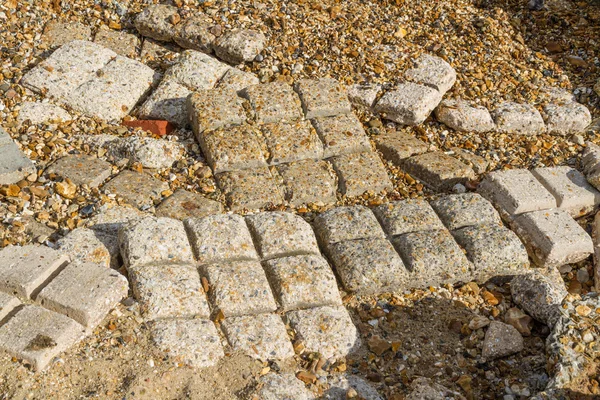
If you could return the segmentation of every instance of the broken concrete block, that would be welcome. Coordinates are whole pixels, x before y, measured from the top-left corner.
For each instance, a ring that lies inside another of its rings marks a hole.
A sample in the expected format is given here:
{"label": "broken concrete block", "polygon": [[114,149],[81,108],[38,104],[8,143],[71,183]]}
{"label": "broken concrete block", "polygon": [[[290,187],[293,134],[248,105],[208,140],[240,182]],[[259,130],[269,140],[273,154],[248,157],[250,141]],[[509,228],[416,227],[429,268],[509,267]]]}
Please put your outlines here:
{"label": "broken concrete block", "polygon": [[442,101],[442,96],[439,91],[430,87],[409,82],[400,84],[393,90],[386,92],[375,105],[374,112],[385,115],[383,117],[402,125],[418,125],[424,122],[425,120],[438,105]]}
{"label": "broken concrete block", "polygon": [[553,134],[567,135],[581,133],[589,126],[592,121],[591,115],[587,107],[581,104],[575,102],[572,102],[561,105],[553,104],[549,104],[544,107],[544,119],[546,123],[548,133]]}
{"label": "broken concrete block", "polygon": [[21,126],[26,123],[33,125],[36,125],[44,123],[63,122],[71,121],[73,118],[67,111],[60,107],[51,103],[35,102],[24,102],[21,106],[17,119],[18,125]]}
{"label": "broken concrete block", "polygon": [[492,116],[496,125],[496,131],[500,133],[512,134],[535,135],[545,133],[546,129],[543,118],[536,108],[528,104],[521,104],[510,102],[500,104],[492,113]]}
{"label": "broken concrete block", "polygon": [[412,176],[420,180],[426,185],[436,191],[446,191],[459,183],[463,184],[467,181],[475,178],[475,174],[471,167],[464,164],[458,160],[442,152],[434,152],[416,155],[403,161],[403,169]]}
{"label": "broken concrete block", "polygon": [[176,27],[172,22],[175,15],[179,16],[177,7],[159,4],[155,4],[149,6],[135,17],[134,24],[139,33],[143,36],[152,38],[161,41],[170,41],[175,37]]}
{"label": "broken concrete block", "polygon": [[414,67],[405,72],[405,77],[410,81],[431,87],[439,91],[441,95],[445,94],[453,85],[456,80],[456,73],[449,63],[438,57],[433,56],[426,54],[422,54],[414,63]]}
{"label": "broken concrete block", "polygon": [[517,276],[512,279],[510,285],[512,298],[515,303],[530,315],[536,319],[552,328],[561,316],[560,307],[563,300],[568,295],[564,282],[557,269],[553,268],[547,271],[539,271],[535,270],[527,274]]}
{"label": "broken concrete block", "polygon": [[50,165],[45,171],[45,175],[56,175],[66,179],[70,179],[76,185],[86,185],[91,188],[99,187],[112,173],[112,165],[101,159],[83,154],[69,155],[59,159]]}
{"label": "broken concrete block", "polygon": [[3,154],[0,158],[0,185],[7,185],[16,183],[29,175],[36,172],[36,168],[32,161],[27,158],[8,134],[0,126],[0,154]]}
{"label": "broken concrete block", "polygon": [[494,130],[495,126],[490,113],[484,106],[471,106],[468,102],[461,100],[445,100],[435,109],[436,118],[449,127],[455,130],[463,132],[475,132],[484,133]]}
{"label": "broken concrete block", "polygon": [[114,178],[105,184],[103,188],[105,192],[112,193],[123,198],[128,203],[139,208],[148,208],[154,205],[155,200],[157,202],[162,198],[162,192],[166,191],[169,187],[167,183],[153,177],[146,173],[135,172],[128,170],[123,170]]}
{"label": "broken concrete block", "polygon": [[263,33],[254,30],[244,29],[235,29],[225,33],[214,41],[213,48],[217,56],[225,61],[235,65],[244,62],[253,61],[258,54],[262,51],[266,43],[266,38]]}

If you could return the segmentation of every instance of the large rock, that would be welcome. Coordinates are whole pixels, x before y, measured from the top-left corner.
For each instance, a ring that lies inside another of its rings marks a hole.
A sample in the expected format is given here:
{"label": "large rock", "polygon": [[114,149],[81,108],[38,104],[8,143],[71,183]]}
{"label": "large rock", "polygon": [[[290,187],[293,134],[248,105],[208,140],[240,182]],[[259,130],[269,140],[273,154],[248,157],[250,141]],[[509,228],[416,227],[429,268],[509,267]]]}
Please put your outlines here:
{"label": "large rock", "polygon": [[157,4],[158,5],[151,5],[138,14],[134,22],[136,28],[141,35],[160,41],[170,41],[175,37],[176,27],[173,23],[178,18],[173,16],[179,13],[178,12],[177,8],[173,6]]}
{"label": "large rock", "polygon": [[487,359],[494,359],[503,357],[520,352],[524,348],[523,339],[520,333],[513,326],[500,322],[492,321],[486,333],[483,345],[482,356]]}
{"label": "large rock", "polygon": [[553,327],[560,315],[560,304],[568,293],[557,269],[553,268],[545,273],[536,270],[528,274],[517,276],[511,281],[511,294],[514,302],[522,308],[529,314],[541,322]]}
{"label": "large rock", "polygon": [[234,64],[239,64],[243,62],[252,61],[264,48],[266,41],[266,37],[260,32],[252,30],[238,29],[226,33],[217,39],[214,43],[213,47],[217,56],[227,62]]}

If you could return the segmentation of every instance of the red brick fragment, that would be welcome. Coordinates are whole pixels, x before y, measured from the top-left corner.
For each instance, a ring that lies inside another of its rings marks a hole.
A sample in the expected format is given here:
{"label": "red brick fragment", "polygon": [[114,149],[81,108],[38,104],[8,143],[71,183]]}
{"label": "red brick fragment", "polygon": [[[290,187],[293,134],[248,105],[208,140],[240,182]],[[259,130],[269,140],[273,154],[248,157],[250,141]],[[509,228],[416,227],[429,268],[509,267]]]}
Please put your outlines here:
{"label": "red brick fragment", "polygon": [[170,134],[175,128],[174,124],[170,123],[169,121],[163,120],[123,120],[122,125],[129,127],[138,127],[144,130],[152,133],[159,136],[164,136]]}

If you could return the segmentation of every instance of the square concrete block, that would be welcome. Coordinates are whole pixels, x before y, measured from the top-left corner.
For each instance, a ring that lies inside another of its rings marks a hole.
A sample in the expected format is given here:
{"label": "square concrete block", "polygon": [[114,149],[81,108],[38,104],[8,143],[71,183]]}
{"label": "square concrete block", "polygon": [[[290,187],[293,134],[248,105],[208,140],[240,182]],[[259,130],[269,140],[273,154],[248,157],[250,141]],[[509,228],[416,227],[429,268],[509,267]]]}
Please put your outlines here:
{"label": "square concrete block", "polygon": [[107,48],[124,57],[136,57],[138,53],[138,48],[140,45],[140,40],[136,35],[123,31],[118,31],[101,27],[96,33],[94,39],[95,43]]}
{"label": "square concrete block", "polygon": [[99,187],[110,175],[112,171],[112,165],[101,159],[83,154],[79,155],[69,155],[59,159],[48,167],[45,171],[45,175],[56,175],[63,178],[68,178],[76,185],[86,185],[91,188]]}
{"label": "square concrete block", "polygon": [[397,237],[393,239],[394,245],[400,254],[410,272],[409,282],[411,287],[418,287],[439,286],[447,283],[451,284],[460,281],[469,281],[473,267],[450,233],[445,229],[428,231],[408,233]]}
{"label": "square concrete block", "polygon": [[171,23],[172,17],[179,13],[176,7],[169,5],[155,4],[147,7],[135,17],[134,24],[140,34],[145,37],[149,37],[161,41],[170,41],[174,38],[176,30],[176,26]]}
{"label": "square concrete block", "polygon": [[237,262],[211,264],[202,267],[202,272],[207,278],[210,284],[209,297],[214,311],[222,313],[225,318],[239,316],[274,312],[277,307],[263,268],[258,261],[235,261]]}
{"label": "square concrete block", "polygon": [[239,64],[252,61],[257,57],[264,48],[266,41],[265,35],[259,31],[248,29],[233,29],[226,32],[215,40],[212,47],[218,57],[232,64]]}
{"label": "square concrete block", "polygon": [[336,197],[337,183],[336,176],[331,165],[327,161],[321,160],[303,160],[286,164],[278,165],[277,170],[283,181],[285,200],[294,206],[311,203],[321,203],[326,204],[336,202]]}
{"label": "square concrete block", "polygon": [[314,79],[303,79],[298,82],[295,87],[300,97],[305,115],[307,119],[319,117],[325,117],[349,113],[352,111],[346,90],[341,84],[334,79],[328,78]]}
{"label": "square concrete block", "polygon": [[502,225],[500,216],[491,203],[480,195],[476,193],[465,193],[460,194],[444,196],[432,201],[431,205],[437,213],[444,224],[450,230],[454,230],[469,226],[480,225]]}
{"label": "square concrete block", "polygon": [[167,79],[163,79],[158,87],[152,93],[140,108],[137,115],[140,119],[149,119],[166,120],[180,127],[187,127],[190,123],[187,106],[187,98],[193,92],[186,87],[178,83],[174,80]]}
{"label": "square concrete block", "polygon": [[225,172],[217,175],[217,181],[220,187],[225,194],[228,206],[234,211],[245,209],[252,210],[283,203],[283,193],[276,179],[268,168],[259,168],[255,169]]}
{"label": "square concrete block", "polygon": [[251,357],[262,361],[273,360],[283,360],[294,356],[294,350],[288,336],[286,328],[279,315],[273,314],[260,314],[262,315],[234,317],[225,319],[222,323],[222,327],[229,343],[235,351],[241,351]]}
{"label": "square concrete block", "polygon": [[453,156],[465,164],[473,169],[476,174],[482,174],[486,172],[490,164],[490,162],[484,158],[472,152],[457,147],[453,147],[449,150],[451,150]]}
{"label": "square concrete block", "polygon": [[546,131],[546,127],[543,118],[537,109],[531,105],[527,104],[520,104],[512,102],[501,103],[491,114],[496,125],[496,131],[500,133],[510,134],[537,135]]}
{"label": "square concrete block", "polygon": [[502,275],[510,275],[526,273],[529,267],[529,259],[525,247],[515,233],[501,225],[493,223],[470,226],[465,227],[452,232],[456,241],[467,251],[467,256],[474,265],[474,270],[471,279],[483,282],[495,276]]}
{"label": "square concrete block", "polygon": [[544,119],[547,126],[547,130],[549,134],[556,134],[567,135],[580,133],[585,131],[585,130],[592,121],[591,115],[587,107],[576,102],[567,102],[569,103],[559,105],[555,104],[549,104],[544,107]]}
{"label": "square concrete block", "polygon": [[442,152],[433,152],[414,156],[404,160],[403,169],[412,176],[420,180],[427,186],[436,191],[448,191],[454,186],[459,183],[463,184],[467,181],[475,178],[475,174],[471,167],[448,155]]}
{"label": "square concrete block", "polygon": [[310,225],[299,216],[291,213],[283,212],[262,212],[257,214],[251,215],[246,217],[246,221],[251,232],[254,237],[254,241],[261,256],[264,259],[302,254],[320,254],[319,249],[315,235]]}
{"label": "square concrete block", "polygon": [[355,106],[362,107],[368,109],[372,107],[382,89],[381,85],[377,84],[353,84],[348,89],[348,97],[351,103]]}
{"label": "square concrete block", "polygon": [[0,250],[0,290],[8,294],[15,295],[25,299],[31,298],[33,293],[41,286],[57,271],[69,261],[69,257],[65,254],[45,246],[27,245],[22,247],[16,246],[8,246]]}
{"label": "square concrete block", "polygon": [[241,70],[237,68],[230,68],[218,83],[216,88],[222,89],[226,89],[233,90],[239,92],[248,87],[259,84],[259,78],[254,74],[250,72],[246,72]]}
{"label": "square concrete block", "polygon": [[396,291],[406,288],[409,281],[409,274],[400,257],[387,239],[377,239],[373,238],[345,241],[328,246],[328,254],[345,289],[358,294],[377,294]]}
{"label": "square concrete block", "polygon": [[442,100],[442,94],[437,90],[430,87],[409,82],[397,85],[396,89],[386,92],[374,106],[374,112],[385,115],[383,117],[402,125],[418,125],[424,122],[426,119]]}
{"label": "square concrete block", "polygon": [[333,306],[342,305],[341,298],[333,272],[325,259],[319,255],[300,255],[296,256],[275,259],[264,262],[265,269],[276,296],[284,311],[329,305]]}
{"label": "square concrete block", "polygon": [[376,147],[382,154],[385,159],[390,161],[396,165],[400,165],[402,161],[414,155],[421,154],[427,152],[429,148],[428,144],[414,137],[407,133],[400,131],[387,131],[381,135],[375,136]]}
{"label": "square concrete block", "polygon": [[385,238],[385,234],[372,211],[368,208],[360,205],[352,206],[338,207],[327,211],[317,216],[314,221],[314,228],[318,238],[325,245],[336,243],[343,241],[370,238]]}
{"label": "square concrete block", "polygon": [[347,154],[335,157],[332,160],[334,168],[339,178],[339,189],[341,193],[347,196],[359,196],[368,191],[377,193],[388,190],[391,190],[393,186],[383,163],[376,152],[364,152],[362,153]]}
{"label": "square concrete block", "polygon": [[285,163],[307,159],[319,159],[323,157],[323,146],[315,130],[309,122],[305,120],[291,122],[284,122],[262,125],[261,130],[269,152],[268,160],[271,165]]}
{"label": "square concrete block", "polygon": [[556,201],[554,197],[535,177],[531,172],[525,169],[513,169],[515,170],[495,171],[488,174],[479,186],[478,191],[481,195],[490,201],[499,209],[510,215],[520,214],[526,212],[555,208],[556,206]]}
{"label": "square concrete block", "polygon": [[213,322],[205,319],[173,319],[171,320],[158,320],[153,323],[151,330],[151,335],[154,342],[161,351],[165,352],[174,363],[182,363],[195,368],[204,368],[216,365],[220,359],[224,357],[224,352],[218,332]]}
{"label": "square concrete block", "polygon": [[104,232],[81,227],[73,230],[64,237],[57,241],[57,249],[61,252],[68,255],[72,261],[89,262],[97,264],[101,264],[109,268],[114,257],[115,265],[118,258],[119,250],[118,244],[112,235]]}
{"label": "square concrete block", "polygon": [[123,298],[127,297],[129,286],[126,278],[116,271],[99,264],[91,263],[71,263],[38,294],[36,301],[46,308],[58,313],[63,314],[73,319],[90,330],[99,324],[111,309],[115,307]]}
{"label": "square concrete block", "polygon": [[434,211],[428,202],[422,199],[408,199],[384,204],[373,209],[375,214],[381,223],[387,235],[394,236],[407,233],[439,229],[443,229],[444,225]]}
{"label": "square concrete block", "polygon": [[360,337],[358,332],[352,321],[348,312],[343,306],[333,307],[322,307],[288,312],[286,316],[290,324],[297,334],[297,341],[303,344],[305,352],[309,353],[314,352],[318,353],[327,359],[343,357],[358,349],[361,343]]}
{"label": "square concrete block", "polygon": [[452,100],[448,99],[441,102],[441,104],[436,108],[435,113],[438,120],[454,130],[464,132],[474,132],[483,133],[491,131],[496,127],[489,111],[484,106],[472,106],[467,101],[461,100]]}
{"label": "square concrete block", "polygon": [[531,257],[538,266],[552,268],[581,261],[588,257],[594,251],[592,239],[580,225],[564,210],[556,209],[530,212],[520,215],[514,220],[513,228],[524,243]]}
{"label": "square concrete block", "polygon": [[167,183],[151,176],[149,174],[137,172],[129,170],[123,170],[114,178],[105,184],[103,188],[105,192],[112,193],[122,198],[128,203],[139,208],[148,208],[152,206],[162,198],[162,192],[166,191],[169,187]]}
{"label": "square concrete block", "polygon": [[555,198],[559,208],[567,211],[575,218],[591,213],[600,202],[600,192],[590,185],[583,174],[574,168],[566,166],[558,166],[560,167],[538,168],[531,171],[533,174]]}
{"label": "square concrete block", "polygon": [[248,125],[241,125],[204,132],[198,136],[198,140],[209,164],[215,173],[254,168],[266,167],[267,165],[259,139],[260,132],[254,126]]}
{"label": "square concrete block", "polygon": [[273,82],[271,83],[249,86],[242,92],[242,96],[249,100],[258,123],[274,123],[282,120],[291,121],[297,120],[303,118],[300,99],[291,86],[281,82]]}
{"label": "square concrete block", "polygon": [[210,28],[213,26],[211,18],[207,15],[203,13],[199,13],[194,15],[186,17],[181,23],[177,24],[175,35],[173,39],[177,44],[184,48],[196,50],[204,52],[208,54],[212,53],[212,45],[216,37],[211,33]]}
{"label": "square concrete block", "polygon": [[186,263],[194,261],[192,250],[183,223],[177,220],[168,218],[158,218],[150,216],[144,218],[131,221],[124,225],[119,232],[119,238],[121,253],[126,267],[154,264],[177,263]]}
{"label": "square concrete block", "polygon": [[190,95],[187,102],[188,112],[192,127],[199,140],[204,131],[235,125],[239,125],[246,121],[246,114],[243,105],[243,99],[237,96],[235,90],[225,89],[198,90]]}
{"label": "square concrete block", "polygon": [[13,310],[21,304],[21,301],[17,298],[11,295],[0,292],[0,321],[4,320]]}
{"label": "square concrete block", "polygon": [[217,83],[231,67],[228,65],[202,52],[187,50],[180,54],[177,62],[165,74],[165,79],[173,80],[179,84],[184,86],[193,91],[205,90],[214,88]]}
{"label": "square concrete block", "polygon": [[184,221],[194,253],[199,263],[202,264],[225,261],[250,260],[259,260],[258,255],[254,247],[251,235],[243,217],[236,214],[220,214],[197,219],[188,219]]}
{"label": "square concrete block", "polygon": [[252,393],[256,398],[263,400],[280,400],[284,399],[293,400],[314,400],[315,396],[305,385],[302,381],[297,378],[294,373],[283,373],[277,372],[264,375],[259,378],[259,383],[260,383]]}
{"label": "square concrete block", "polygon": [[441,58],[426,54],[422,54],[414,63],[414,67],[405,72],[405,76],[408,80],[431,87],[437,90],[443,95],[452,87],[456,80],[456,73],[450,64]]}
{"label": "square concrete block", "polygon": [[17,182],[29,175],[36,172],[36,168],[32,161],[27,158],[8,134],[0,126],[0,152],[2,156],[0,159],[0,185],[9,185]]}
{"label": "square concrete block", "polygon": [[53,48],[61,46],[75,40],[81,40],[86,41],[91,39],[91,27],[78,22],[62,22],[55,20],[50,20],[46,25],[42,37],[42,41],[49,46],[48,47]]}
{"label": "square concrete block", "polygon": [[100,207],[97,214],[90,218],[87,225],[92,230],[116,236],[122,225],[129,221],[147,216],[147,214],[133,207],[109,204],[107,204]]}
{"label": "square concrete block", "polygon": [[159,217],[164,217],[182,220],[189,218],[199,218],[215,214],[219,214],[223,212],[223,207],[221,203],[217,201],[209,199],[199,194],[193,193],[180,188],[175,191],[174,194],[165,199],[156,209],[156,215]]}
{"label": "square concrete block", "polygon": [[20,310],[6,323],[0,327],[0,349],[17,358],[22,359],[32,365],[33,369],[37,371],[43,370],[55,357],[72,346],[84,337],[85,328],[74,320],[62,315],[34,305],[26,305]]}
{"label": "square concrete block", "polygon": [[350,113],[331,117],[317,118],[311,120],[324,146],[324,158],[328,158],[339,155],[371,151],[371,146],[362,124],[354,114]]}
{"label": "square concrete block", "polygon": [[194,264],[159,264],[134,267],[128,269],[134,295],[140,304],[140,310],[145,319],[150,320],[165,318],[193,318],[197,317],[210,318],[210,311],[206,295],[200,280],[199,272]]}

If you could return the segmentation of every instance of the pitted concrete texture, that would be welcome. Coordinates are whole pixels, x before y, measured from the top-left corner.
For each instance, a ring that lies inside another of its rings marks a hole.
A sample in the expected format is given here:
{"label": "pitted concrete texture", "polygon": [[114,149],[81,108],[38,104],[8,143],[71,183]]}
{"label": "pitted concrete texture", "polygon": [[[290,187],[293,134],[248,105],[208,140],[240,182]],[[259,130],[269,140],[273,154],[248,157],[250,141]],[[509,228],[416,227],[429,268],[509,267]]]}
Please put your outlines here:
{"label": "pitted concrete texture", "polygon": [[119,252],[117,239],[107,233],[82,227],[74,229],[65,236],[57,241],[57,247],[60,251],[69,255],[72,261],[90,262],[104,265],[109,268],[112,263],[115,267],[119,266],[113,264],[117,254]]}
{"label": "pitted concrete texture", "polygon": [[401,125],[418,125],[424,122],[431,113],[442,100],[442,96],[439,91],[430,87],[409,82],[399,84],[394,90],[386,92],[373,107],[375,112],[383,115],[384,117]]}
{"label": "pitted concrete texture", "polygon": [[345,89],[336,80],[329,78],[323,78],[318,80],[303,79],[298,82],[296,86],[296,90],[300,97],[306,118],[325,117],[351,113],[351,105]]}
{"label": "pitted concrete texture", "polygon": [[48,167],[45,171],[45,175],[55,175],[64,178],[68,178],[76,185],[86,185],[91,188],[100,186],[110,175],[112,171],[112,166],[106,161],[87,155],[82,154],[78,155],[70,155],[59,159]]}
{"label": "pitted concrete texture", "polygon": [[444,225],[429,203],[421,199],[407,199],[382,205],[377,207],[373,210],[387,234],[394,236],[414,232],[438,229],[443,229]]}
{"label": "pitted concrete texture", "polygon": [[555,104],[549,104],[544,107],[544,114],[543,114],[547,127],[548,133],[553,134],[567,135],[580,133],[584,131],[592,121],[591,115],[587,107],[581,104],[574,102],[571,102],[559,105]]}
{"label": "pitted concrete texture", "polygon": [[436,118],[449,127],[457,131],[468,132],[478,132],[483,133],[491,131],[495,129],[495,125],[490,113],[485,107],[479,106],[472,106],[467,102],[463,100],[445,100],[435,109]]}
{"label": "pitted concrete texture", "polygon": [[0,153],[3,157],[0,157],[0,185],[9,185],[17,182],[36,171],[35,165],[25,155],[19,148],[9,135],[0,126]]}
{"label": "pitted concrete texture", "polygon": [[7,316],[21,304],[21,302],[18,298],[11,295],[0,292],[0,321],[4,320]]}
{"label": "pitted concrete texture", "polygon": [[427,54],[423,54],[418,59],[414,60],[414,67],[406,72],[405,76],[408,80],[431,87],[439,91],[441,95],[445,94],[454,84],[456,80],[456,73],[449,63],[438,57],[432,56]]}
{"label": "pitted concrete texture", "polygon": [[450,230],[454,230],[470,226],[486,224],[492,224],[501,225],[502,223],[500,216],[496,210],[489,201],[485,200],[482,196],[476,193],[461,194],[445,196],[431,202],[431,205],[446,227]]}
{"label": "pitted concrete texture", "polygon": [[469,180],[475,178],[475,174],[471,167],[452,157],[442,152],[432,152],[413,156],[405,160],[403,164],[403,169],[429,187],[436,191],[447,191],[457,184],[464,184]]}
{"label": "pitted concrete texture", "polygon": [[528,104],[522,104],[507,102],[501,104],[492,112],[492,116],[496,125],[496,130],[500,133],[512,134],[533,135],[544,133],[546,129],[544,121],[538,110],[534,107]]}
{"label": "pitted concrete texture", "polygon": [[64,109],[56,105],[45,102],[24,102],[21,106],[17,120],[18,124],[22,126],[26,123],[33,125],[48,123],[66,122],[72,120],[72,116]]}

